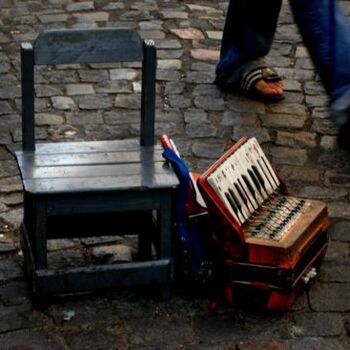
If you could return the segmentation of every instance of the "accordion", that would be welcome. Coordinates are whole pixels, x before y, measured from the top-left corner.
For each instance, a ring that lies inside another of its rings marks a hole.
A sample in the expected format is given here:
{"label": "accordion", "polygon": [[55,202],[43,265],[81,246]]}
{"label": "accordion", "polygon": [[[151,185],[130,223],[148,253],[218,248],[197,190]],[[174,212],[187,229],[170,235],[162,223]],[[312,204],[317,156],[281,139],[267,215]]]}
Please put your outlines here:
{"label": "accordion", "polygon": [[328,242],[328,232],[329,222],[325,203],[315,200],[303,199],[288,195],[286,186],[269,162],[256,139],[244,137],[235,144],[199,178],[198,184],[213,222],[212,236],[218,248],[227,284],[231,289],[236,287],[252,289],[260,295],[260,299],[268,309],[285,310],[294,302],[298,289],[317,274],[317,269],[325,253]]}

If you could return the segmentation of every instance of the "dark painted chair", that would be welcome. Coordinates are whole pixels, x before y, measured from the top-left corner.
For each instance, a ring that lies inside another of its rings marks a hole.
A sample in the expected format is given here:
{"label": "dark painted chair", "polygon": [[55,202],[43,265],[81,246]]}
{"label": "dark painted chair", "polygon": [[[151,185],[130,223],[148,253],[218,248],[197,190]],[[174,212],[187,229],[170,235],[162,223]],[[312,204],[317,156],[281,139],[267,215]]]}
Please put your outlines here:
{"label": "dark painted chair", "polygon": [[[168,294],[172,277],[171,228],[172,195],[179,182],[173,172],[162,160],[162,148],[154,143],[156,50],[152,42],[142,40],[136,32],[131,30],[106,28],[93,30],[60,30],[46,31],[40,34],[33,45],[26,43],[21,45],[22,79],[22,120],[23,150],[15,152],[24,188],[24,217],[21,229],[21,236],[26,268],[31,281],[34,295],[42,296],[118,286],[158,284],[164,295]],[[142,61],[141,125],[140,140],[126,140],[46,143],[35,144],[34,97],[34,66],[41,65],[110,62]],[[110,234],[123,232],[136,223],[143,228],[139,234],[139,261],[103,265],[92,265],[56,270],[47,266],[47,240],[52,238],[75,237]],[[151,258],[151,231],[157,231],[157,258]]]}

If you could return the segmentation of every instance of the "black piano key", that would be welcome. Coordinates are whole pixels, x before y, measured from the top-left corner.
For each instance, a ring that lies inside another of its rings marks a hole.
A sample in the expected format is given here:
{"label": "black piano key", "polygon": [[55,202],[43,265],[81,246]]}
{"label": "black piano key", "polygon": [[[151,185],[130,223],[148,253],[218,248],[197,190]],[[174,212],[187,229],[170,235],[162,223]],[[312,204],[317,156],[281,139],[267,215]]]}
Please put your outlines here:
{"label": "black piano key", "polygon": [[[266,168],[267,170],[265,170],[265,168],[261,165],[259,160],[257,160],[257,162],[261,171],[267,180],[271,188],[274,189],[275,186],[273,182],[273,178],[272,178],[271,174],[267,173],[268,170],[268,168]],[[262,159],[263,161],[263,158]]]}
{"label": "black piano key", "polygon": [[[251,205],[253,208],[258,207],[258,204],[254,201],[253,203],[253,197],[248,194],[245,187],[242,184],[241,179],[238,179],[238,182],[243,191],[243,192],[245,196],[249,201]],[[242,175],[242,179],[244,176],[245,175]]]}
{"label": "black piano key", "polygon": [[[240,187],[237,183],[232,184],[234,185],[241,199],[247,208],[248,208],[248,200],[245,196]],[[248,210],[247,210],[248,212],[250,211]]]}
{"label": "black piano key", "polygon": [[258,204],[257,196],[256,193],[254,189],[251,185],[251,184],[245,175],[242,175],[242,177],[247,186],[248,189],[252,196]]}
{"label": "black piano key", "polygon": [[254,184],[260,193],[263,198],[266,198],[266,194],[265,196],[261,187],[260,183],[255,174],[252,170],[248,169],[248,173],[250,176]]}
{"label": "black piano key", "polygon": [[237,218],[240,220],[239,217],[239,213],[233,198],[231,196],[228,192],[224,192],[225,196],[230,204],[232,209],[234,212]]}
{"label": "black piano key", "polygon": [[271,178],[272,178],[275,184],[276,185],[272,187],[278,187],[279,185],[280,184],[276,181],[274,173],[273,175],[269,166],[268,166],[264,158],[262,158],[263,163],[264,161],[265,166],[269,173]]}
{"label": "black piano key", "polygon": [[232,189],[230,187],[228,190],[230,194],[236,205],[237,209],[238,209],[240,214],[241,214],[243,218],[244,217],[243,210],[242,212],[242,207],[239,200],[236,196]]}
{"label": "black piano key", "polygon": [[260,187],[264,189],[263,190],[266,192],[266,196],[268,192],[266,188],[265,181],[262,175],[261,174],[259,169],[254,165],[252,165],[252,169],[258,180],[260,184]]}

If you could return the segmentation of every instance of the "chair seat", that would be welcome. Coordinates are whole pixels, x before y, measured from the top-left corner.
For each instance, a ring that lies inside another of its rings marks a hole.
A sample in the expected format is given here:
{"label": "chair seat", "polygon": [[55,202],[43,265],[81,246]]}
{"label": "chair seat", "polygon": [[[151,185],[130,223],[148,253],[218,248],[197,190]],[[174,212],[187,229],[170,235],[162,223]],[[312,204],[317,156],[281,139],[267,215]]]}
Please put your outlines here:
{"label": "chair seat", "polygon": [[27,151],[17,151],[16,155],[22,178],[25,192],[35,194],[58,194],[82,192],[127,191],[141,191],[153,189],[172,188],[178,186],[178,179],[171,169],[166,165],[162,156],[162,148],[158,146],[142,147],[137,140],[114,140],[108,141],[74,142],[37,144],[35,152]]}

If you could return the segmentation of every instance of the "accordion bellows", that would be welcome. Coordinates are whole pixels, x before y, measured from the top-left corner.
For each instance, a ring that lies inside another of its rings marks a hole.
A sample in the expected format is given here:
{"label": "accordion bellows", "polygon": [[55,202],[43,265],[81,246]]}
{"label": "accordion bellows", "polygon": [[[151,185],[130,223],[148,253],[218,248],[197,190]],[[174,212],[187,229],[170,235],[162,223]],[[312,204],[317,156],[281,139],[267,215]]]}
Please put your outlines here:
{"label": "accordion bellows", "polygon": [[286,187],[272,167],[256,139],[245,137],[238,141],[199,178],[198,184],[212,218],[215,240],[222,249],[222,259],[229,267],[229,277],[232,285],[250,285],[270,291],[266,303],[270,309],[286,309],[294,301],[296,289],[316,275],[316,271],[325,253],[328,241],[328,232],[329,222],[325,203],[315,200],[298,198],[288,195]]}

